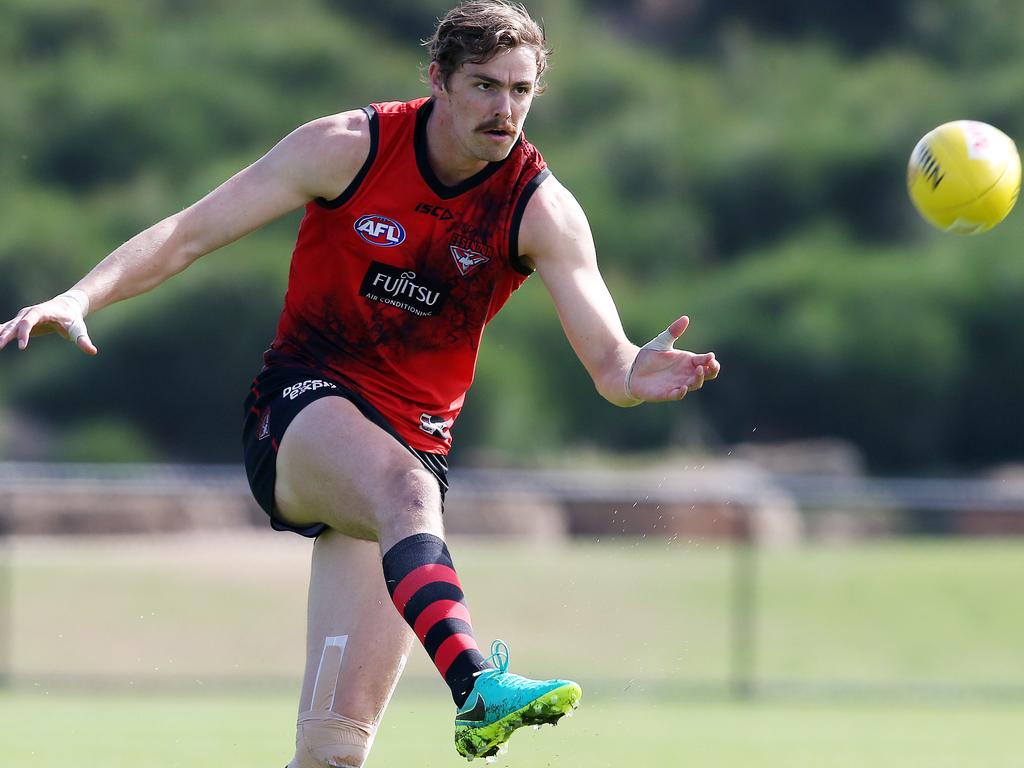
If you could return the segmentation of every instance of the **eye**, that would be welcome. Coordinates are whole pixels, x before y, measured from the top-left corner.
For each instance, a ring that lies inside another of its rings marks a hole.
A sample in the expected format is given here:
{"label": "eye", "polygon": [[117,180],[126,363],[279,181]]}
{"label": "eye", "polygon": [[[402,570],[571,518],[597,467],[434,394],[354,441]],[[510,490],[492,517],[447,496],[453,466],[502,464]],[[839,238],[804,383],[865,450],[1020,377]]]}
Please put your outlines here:
{"label": "eye", "polygon": [[491,84],[486,82],[479,82],[476,87],[481,90],[490,90]]}

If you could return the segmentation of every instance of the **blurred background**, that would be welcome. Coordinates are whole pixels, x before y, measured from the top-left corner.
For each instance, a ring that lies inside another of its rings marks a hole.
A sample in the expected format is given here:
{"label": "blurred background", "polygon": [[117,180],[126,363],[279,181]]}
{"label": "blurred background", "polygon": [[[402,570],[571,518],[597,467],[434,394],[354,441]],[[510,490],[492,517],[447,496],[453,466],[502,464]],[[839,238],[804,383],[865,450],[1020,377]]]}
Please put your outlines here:
{"label": "blurred background", "polygon": [[[546,94],[535,101],[526,132],[590,216],[603,269],[631,339],[646,341],[683,311],[691,317],[685,348],[717,351],[724,375],[681,405],[615,409],[601,400],[566,342],[541,281],[530,279],[488,329],[472,391],[456,428],[448,522],[479,628],[507,638],[524,670],[580,677],[591,694],[591,725],[557,734],[564,756],[597,765],[685,760],[690,765],[851,765],[867,756],[877,765],[1022,765],[1003,723],[1024,713],[1024,613],[1016,591],[1024,581],[1024,356],[1024,215],[1018,209],[992,233],[960,239],[927,228],[905,196],[906,160],[919,137],[942,121],[977,118],[1024,140],[1024,5],[1014,0],[870,0],[855,4],[798,0],[532,0],[554,50]],[[298,212],[203,260],[153,293],[106,310],[89,321],[101,357],[89,360],[51,337],[0,358],[0,742],[24,764],[136,764],[134,747],[98,735],[131,714],[147,748],[158,739],[166,765],[226,765],[248,747],[252,762],[286,761],[301,653],[308,542],[267,532],[239,469],[241,401],[271,339],[282,303]],[[371,102],[424,96],[422,47],[447,0],[376,1],[0,0],[0,268],[0,318],[64,290],[124,239],[200,197],[304,121]],[[450,716],[428,664],[416,656],[392,710],[402,728]],[[633,716],[686,724],[684,740],[649,734],[642,750],[622,733],[647,727]],[[449,764],[446,724],[426,733],[419,765]],[[410,760],[382,735],[376,764]],[[67,724],[59,740],[40,728],[54,721]],[[229,739],[227,712],[244,714]]]}

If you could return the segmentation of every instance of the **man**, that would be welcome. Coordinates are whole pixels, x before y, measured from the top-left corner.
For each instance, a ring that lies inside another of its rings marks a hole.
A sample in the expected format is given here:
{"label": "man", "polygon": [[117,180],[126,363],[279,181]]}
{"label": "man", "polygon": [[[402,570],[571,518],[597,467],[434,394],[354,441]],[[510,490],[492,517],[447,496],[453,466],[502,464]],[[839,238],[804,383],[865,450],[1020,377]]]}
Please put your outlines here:
{"label": "man", "polygon": [[548,58],[543,33],[522,6],[505,0],[475,0],[452,10],[439,24],[430,45],[430,98],[380,104],[315,120],[298,128],[257,161],[193,205],[146,230],[111,253],[70,291],[22,311],[0,329],[0,349],[15,339],[23,350],[32,335],[58,331],[89,355],[97,352],[83,321],[87,313],[153,288],[195,260],[299,206],[305,206],[278,332],[248,398],[244,434],[246,465],[253,492],[275,527],[315,538],[309,600],[307,659],[292,767],[362,766],[413,642],[418,637],[450,689],[456,706],[456,749],[466,758],[494,755],[520,725],[555,722],[579,703],[581,689],[567,680],[534,681],[508,672],[508,648],[497,641],[486,658],[474,638],[470,614],[444,539],[442,509],[451,426],[461,409],[484,326],[533,270],[537,271],[553,299],[568,339],[602,395],[616,406],[681,399],[720,372],[715,356],[672,349],[689,321],[683,316],[641,350],[628,341],[600,273],[588,224],[576,200],[557,181],[521,132]]}

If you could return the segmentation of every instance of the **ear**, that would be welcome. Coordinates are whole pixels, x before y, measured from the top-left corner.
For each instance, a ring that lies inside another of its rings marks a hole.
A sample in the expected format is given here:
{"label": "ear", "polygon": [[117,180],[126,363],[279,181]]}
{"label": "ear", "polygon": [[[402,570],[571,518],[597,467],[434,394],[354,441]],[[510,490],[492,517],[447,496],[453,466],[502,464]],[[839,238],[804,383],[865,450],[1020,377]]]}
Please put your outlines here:
{"label": "ear", "polygon": [[436,61],[432,61],[428,68],[428,76],[431,88],[432,94],[435,98],[439,97],[444,94],[446,89],[440,66]]}

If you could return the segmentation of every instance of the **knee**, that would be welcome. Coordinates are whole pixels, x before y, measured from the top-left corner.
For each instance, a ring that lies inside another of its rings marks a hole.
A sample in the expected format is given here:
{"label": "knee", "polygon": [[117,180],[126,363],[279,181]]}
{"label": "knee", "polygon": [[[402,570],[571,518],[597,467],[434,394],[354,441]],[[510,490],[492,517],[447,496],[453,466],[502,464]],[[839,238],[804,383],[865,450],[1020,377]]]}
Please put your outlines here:
{"label": "knee", "polygon": [[376,725],[351,719],[331,711],[310,711],[300,715],[297,723],[295,756],[287,768],[361,768],[369,754],[376,732]]}
{"label": "knee", "polygon": [[395,473],[389,477],[386,483],[386,492],[382,494],[376,506],[376,516],[383,529],[390,524],[401,524],[412,520],[421,521],[441,520],[441,498],[437,479],[426,470],[418,468]]}

